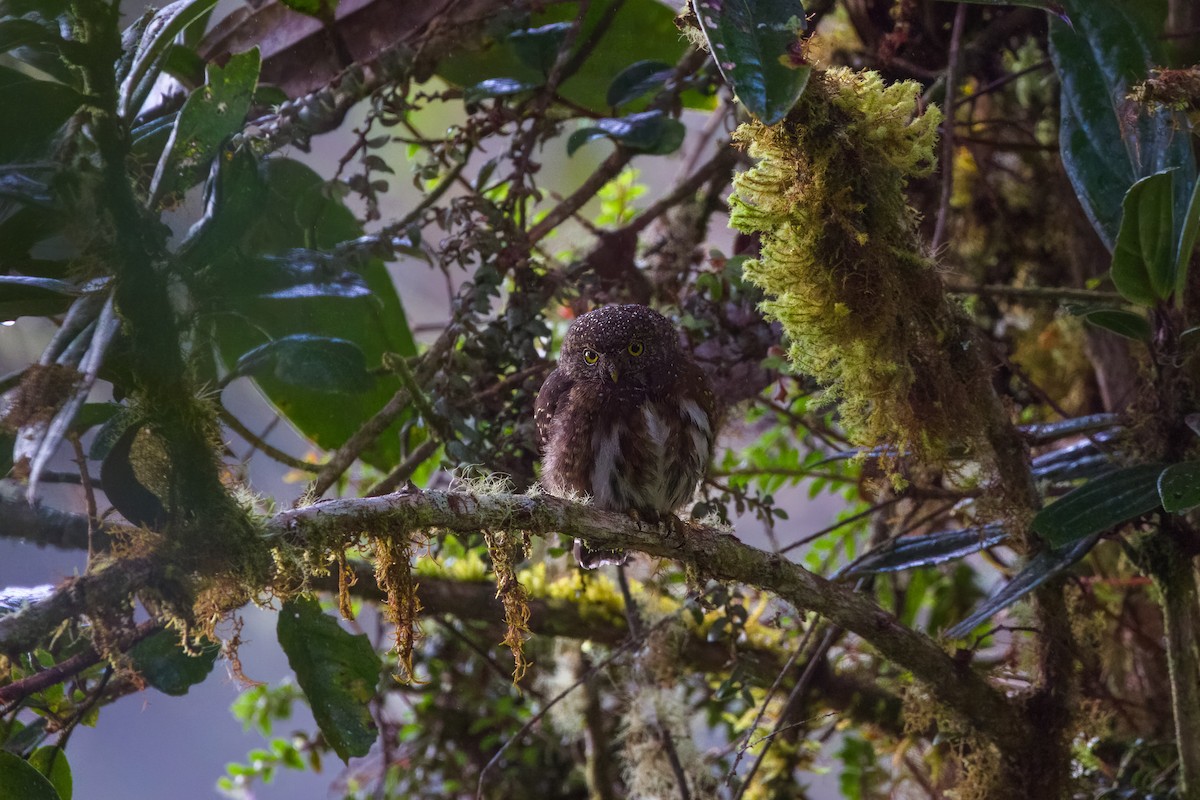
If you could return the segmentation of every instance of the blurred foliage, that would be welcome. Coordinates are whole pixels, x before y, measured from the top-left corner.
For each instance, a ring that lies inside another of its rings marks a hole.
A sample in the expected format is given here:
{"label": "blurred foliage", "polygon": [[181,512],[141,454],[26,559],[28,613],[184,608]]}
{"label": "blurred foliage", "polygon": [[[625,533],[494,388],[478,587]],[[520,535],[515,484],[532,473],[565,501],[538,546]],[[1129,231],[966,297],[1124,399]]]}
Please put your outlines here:
{"label": "blurred foliage", "polygon": [[[161,555],[170,564],[132,589],[153,622],[135,625],[130,597],[78,616],[35,647],[0,650],[0,796],[67,800],[74,791],[67,746],[73,729],[102,721],[105,704],[145,688],[183,695],[223,656],[240,679],[238,606],[275,598],[295,682],[245,688],[232,713],[266,740],[217,780],[226,796],[248,798],[283,769],[331,773],[332,797],[369,798],[682,796],[752,798],[929,796],[1004,797],[987,748],[920,695],[906,666],[768,592],[714,583],[668,562],[637,563],[637,581],[575,571],[559,543],[477,533],[393,539],[387,531],[363,530],[376,547],[337,548],[330,559],[263,548],[254,523],[293,499],[261,496],[250,474],[312,482],[304,500],[463,484],[478,492],[527,491],[539,475],[532,405],[571,319],[600,303],[647,302],[670,316],[720,398],[724,435],[689,515],[750,534],[820,576],[852,583],[917,635],[959,640],[955,658],[998,679],[1044,742],[1048,797],[1196,797],[1200,766],[1187,757],[1200,721],[1186,699],[1200,658],[1177,633],[1200,630],[1190,555],[1198,551],[1197,284],[1192,266],[1200,216],[1191,122],[1197,30],[1175,30],[1166,0],[978,3],[889,0],[687,4],[677,15],[656,1],[434,4],[415,22],[376,1],[346,14],[334,1],[252,5],[215,20],[212,0],[182,0],[129,21],[104,0],[2,0],[0,29],[0,318],[45,345],[3,377],[3,516],[61,482],[91,510],[89,574]],[[46,591],[11,587],[0,592],[0,619],[45,600]],[[266,441],[277,424],[294,428],[310,451],[289,455]],[[413,654],[399,664],[373,573]],[[430,308],[416,276],[447,288],[446,308]],[[530,613],[528,641],[502,620],[522,603]],[[233,382],[253,385],[256,405],[227,400]],[[338,593],[341,623],[309,593]],[[316,729],[292,728],[297,704],[310,707]],[[1050,646],[1065,645],[1067,668],[1054,672]]]}

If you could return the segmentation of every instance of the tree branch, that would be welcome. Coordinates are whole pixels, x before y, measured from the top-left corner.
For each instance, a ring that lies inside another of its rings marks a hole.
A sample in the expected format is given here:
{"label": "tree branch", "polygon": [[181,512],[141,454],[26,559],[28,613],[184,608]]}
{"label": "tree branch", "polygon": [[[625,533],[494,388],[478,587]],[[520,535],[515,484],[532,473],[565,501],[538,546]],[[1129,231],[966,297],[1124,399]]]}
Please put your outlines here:
{"label": "tree branch", "polygon": [[392,527],[407,531],[475,532],[484,529],[522,530],[535,535],[561,534],[585,538],[592,547],[630,549],[683,562],[705,577],[751,585],[777,594],[798,608],[811,610],[864,639],[887,659],[912,672],[935,698],[1005,749],[1020,743],[1027,733],[1012,705],[979,674],[951,659],[934,640],[908,628],[865,596],[829,581],[780,556],[745,545],[724,530],[689,523],[683,537],[656,527],[643,527],[625,515],[606,512],[555,497],[432,491],[428,490],[356,500],[337,500],[280,513],[266,523],[267,534],[303,548],[308,541],[334,542],[343,536],[355,541],[363,530]]}

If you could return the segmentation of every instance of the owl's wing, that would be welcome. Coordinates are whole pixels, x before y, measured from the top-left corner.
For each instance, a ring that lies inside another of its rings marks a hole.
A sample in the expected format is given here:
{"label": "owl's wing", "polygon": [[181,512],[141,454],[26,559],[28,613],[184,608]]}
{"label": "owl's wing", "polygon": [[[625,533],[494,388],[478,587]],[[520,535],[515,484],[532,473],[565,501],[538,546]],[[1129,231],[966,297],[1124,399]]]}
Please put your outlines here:
{"label": "owl's wing", "polygon": [[553,420],[568,396],[573,382],[562,369],[555,369],[547,378],[540,389],[536,399],[534,415],[539,437],[539,443],[544,448],[550,440]]}

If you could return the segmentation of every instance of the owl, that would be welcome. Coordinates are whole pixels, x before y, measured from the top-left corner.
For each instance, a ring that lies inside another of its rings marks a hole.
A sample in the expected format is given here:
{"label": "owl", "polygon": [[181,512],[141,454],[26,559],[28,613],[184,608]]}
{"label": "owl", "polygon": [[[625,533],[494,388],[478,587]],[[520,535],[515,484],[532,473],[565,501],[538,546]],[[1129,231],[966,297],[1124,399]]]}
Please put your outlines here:
{"label": "owl", "polygon": [[[572,492],[589,495],[595,507],[609,511],[635,512],[640,518],[654,523],[674,512],[692,497],[712,454],[717,424],[715,398],[705,374],[679,345],[677,332],[666,318],[646,306],[631,304],[605,306],[577,318],[566,333],[557,368],[549,375],[539,391],[535,406],[535,419],[543,453],[542,483],[550,493],[562,496]],[[574,552],[582,568],[625,563],[624,551],[592,550],[577,539]]]}

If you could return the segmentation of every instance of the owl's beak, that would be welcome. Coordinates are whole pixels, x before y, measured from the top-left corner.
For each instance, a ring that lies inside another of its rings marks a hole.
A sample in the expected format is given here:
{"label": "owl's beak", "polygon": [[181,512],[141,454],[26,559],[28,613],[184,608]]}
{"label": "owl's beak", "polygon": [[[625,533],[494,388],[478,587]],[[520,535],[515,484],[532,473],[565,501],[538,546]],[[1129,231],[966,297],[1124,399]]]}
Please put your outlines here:
{"label": "owl's beak", "polygon": [[618,382],[619,375],[619,371],[617,365],[612,363],[607,364],[607,370],[610,377],[614,384]]}

